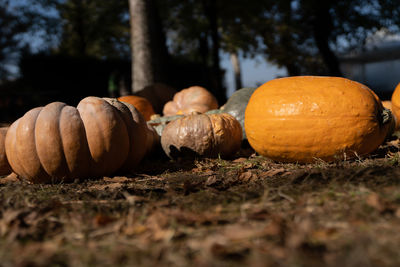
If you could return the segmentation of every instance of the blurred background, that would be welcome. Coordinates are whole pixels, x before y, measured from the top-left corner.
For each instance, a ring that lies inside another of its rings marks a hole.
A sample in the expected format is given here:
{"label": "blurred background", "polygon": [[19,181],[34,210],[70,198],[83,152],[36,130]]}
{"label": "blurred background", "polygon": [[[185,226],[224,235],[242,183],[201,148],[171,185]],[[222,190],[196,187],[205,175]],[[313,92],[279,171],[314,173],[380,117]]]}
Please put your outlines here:
{"label": "blurred background", "polygon": [[[318,75],[343,76],[366,84],[383,99],[389,99],[400,78],[400,5],[399,0],[195,0],[0,0],[0,121],[10,121],[22,115],[31,108],[54,101],[62,101],[74,106],[82,98],[89,95],[104,96],[118,96],[140,91],[145,84],[138,83],[132,64],[140,65],[136,59],[151,61],[152,75],[149,80],[166,84],[178,90],[194,85],[204,86],[216,96],[221,104],[238,88],[258,86],[274,78],[295,75]],[[144,36],[140,43],[131,36],[132,32]]]}

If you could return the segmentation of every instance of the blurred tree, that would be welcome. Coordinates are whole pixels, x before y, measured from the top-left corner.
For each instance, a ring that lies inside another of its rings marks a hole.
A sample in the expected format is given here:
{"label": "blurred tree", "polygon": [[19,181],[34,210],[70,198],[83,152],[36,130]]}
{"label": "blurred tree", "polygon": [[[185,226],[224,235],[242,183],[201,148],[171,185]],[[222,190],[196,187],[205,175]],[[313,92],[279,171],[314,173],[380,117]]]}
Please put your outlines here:
{"label": "blurred tree", "polygon": [[21,14],[18,14],[15,10],[11,10],[8,0],[0,0],[0,81],[5,80],[10,74],[8,67],[8,64],[15,59],[17,53],[21,48],[21,44],[19,39],[21,34],[27,31],[29,24],[28,22],[23,20],[20,18]]}
{"label": "blurred tree", "polygon": [[157,3],[152,0],[129,0],[131,24],[131,40],[132,62],[132,91],[137,92],[143,89],[143,88],[156,82],[164,82],[165,78],[164,74],[166,70],[165,67],[168,53],[165,42],[165,38],[158,12]]}
{"label": "blurred tree", "polygon": [[129,42],[130,38],[129,31],[129,22],[128,1],[90,0],[68,0],[64,2],[58,2],[57,7],[63,22],[63,28],[59,50],[64,53],[76,56],[92,56],[98,58],[125,58],[130,56]]}
{"label": "blurred tree", "polygon": [[382,26],[379,13],[380,7],[378,1],[374,0],[327,0],[323,1],[313,0],[283,0],[276,3],[266,14],[266,22],[261,35],[266,46],[265,52],[270,60],[281,66],[285,66],[290,75],[309,74],[320,74],[338,76],[342,76],[336,53],[348,51],[363,44],[367,36]]}
{"label": "blurred tree", "polygon": [[36,14],[33,15],[42,29],[50,36],[56,36],[58,43],[53,49],[53,53],[60,53],[72,56],[88,56],[103,59],[126,58],[130,56],[130,38],[129,15],[128,1],[124,0],[113,1],[103,0],[31,0],[32,4],[31,12]]}
{"label": "blurred tree", "polygon": [[[382,26],[379,1],[389,3],[393,0],[282,0],[278,1],[268,0],[217,0],[213,1],[215,8],[218,12],[216,22],[211,23],[210,17],[202,5],[208,1],[190,1],[164,0],[164,17],[167,22],[168,36],[174,40],[171,44],[174,52],[188,55],[195,58],[200,57],[204,63],[211,65],[218,58],[211,52],[216,47],[230,54],[236,69],[237,88],[240,87],[240,70],[237,58],[239,52],[245,56],[251,56],[261,52],[265,54],[268,60],[287,69],[289,75],[314,74],[341,76],[337,54],[361,46],[368,35]],[[218,34],[218,38],[212,37]]]}

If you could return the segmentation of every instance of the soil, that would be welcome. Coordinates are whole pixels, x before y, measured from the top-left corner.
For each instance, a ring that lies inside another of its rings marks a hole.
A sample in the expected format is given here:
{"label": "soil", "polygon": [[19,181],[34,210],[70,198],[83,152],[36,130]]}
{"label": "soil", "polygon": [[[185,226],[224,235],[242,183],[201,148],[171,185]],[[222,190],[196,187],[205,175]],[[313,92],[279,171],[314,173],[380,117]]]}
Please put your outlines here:
{"label": "soil", "polygon": [[20,180],[14,175],[0,179],[0,266],[400,266],[400,164],[399,141],[395,140],[385,144],[374,154],[367,157],[331,163],[321,161],[311,164],[278,164],[257,155],[249,148],[244,148],[233,159],[205,159],[172,161],[165,158],[146,160],[137,172],[126,176],[104,177],[100,179],[67,184],[34,185]]}

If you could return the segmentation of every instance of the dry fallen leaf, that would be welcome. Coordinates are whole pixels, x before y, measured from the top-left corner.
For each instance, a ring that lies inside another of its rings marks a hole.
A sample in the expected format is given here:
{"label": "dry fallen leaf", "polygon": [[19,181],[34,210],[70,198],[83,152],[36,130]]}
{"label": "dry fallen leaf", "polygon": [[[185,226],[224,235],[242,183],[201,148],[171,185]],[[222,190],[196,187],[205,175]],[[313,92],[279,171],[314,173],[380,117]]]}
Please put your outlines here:
{"label": "dry fallen leaf", "polygon": [[285,172],[285,169],[283,168],[279,168],[277,169],[272,169],[261,174],[262,177],[271,177],[281,173]]}
{"label": "dry fallen leaf", "polygon": [[244,172],[239,175],[239,179],[244,182],[249,182],[255,178],[257,176],[250,171],[245,171],[247,172]]}

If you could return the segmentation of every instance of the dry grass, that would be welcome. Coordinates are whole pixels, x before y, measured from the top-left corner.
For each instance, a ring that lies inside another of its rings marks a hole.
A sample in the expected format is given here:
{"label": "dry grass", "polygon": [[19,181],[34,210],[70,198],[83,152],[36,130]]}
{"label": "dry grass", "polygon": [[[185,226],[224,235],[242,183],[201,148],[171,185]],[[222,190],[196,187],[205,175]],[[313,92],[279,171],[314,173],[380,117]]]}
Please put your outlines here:
{"label": "dry grass", "polygon": [[190,266],[400,266],[400,180],[399,155],[396,140],[380,149],[376,155],[366,158],[329,164],[321,161],[310,165],[288,164],[278,164],[252,154],[251,150],[245,149],[233,160],[210,159],[172,162],[162,159],[145,162],[140,170],[135,174],[79,183],[55,185],[32,185],[13,179],[0,179],[0,266]]}

